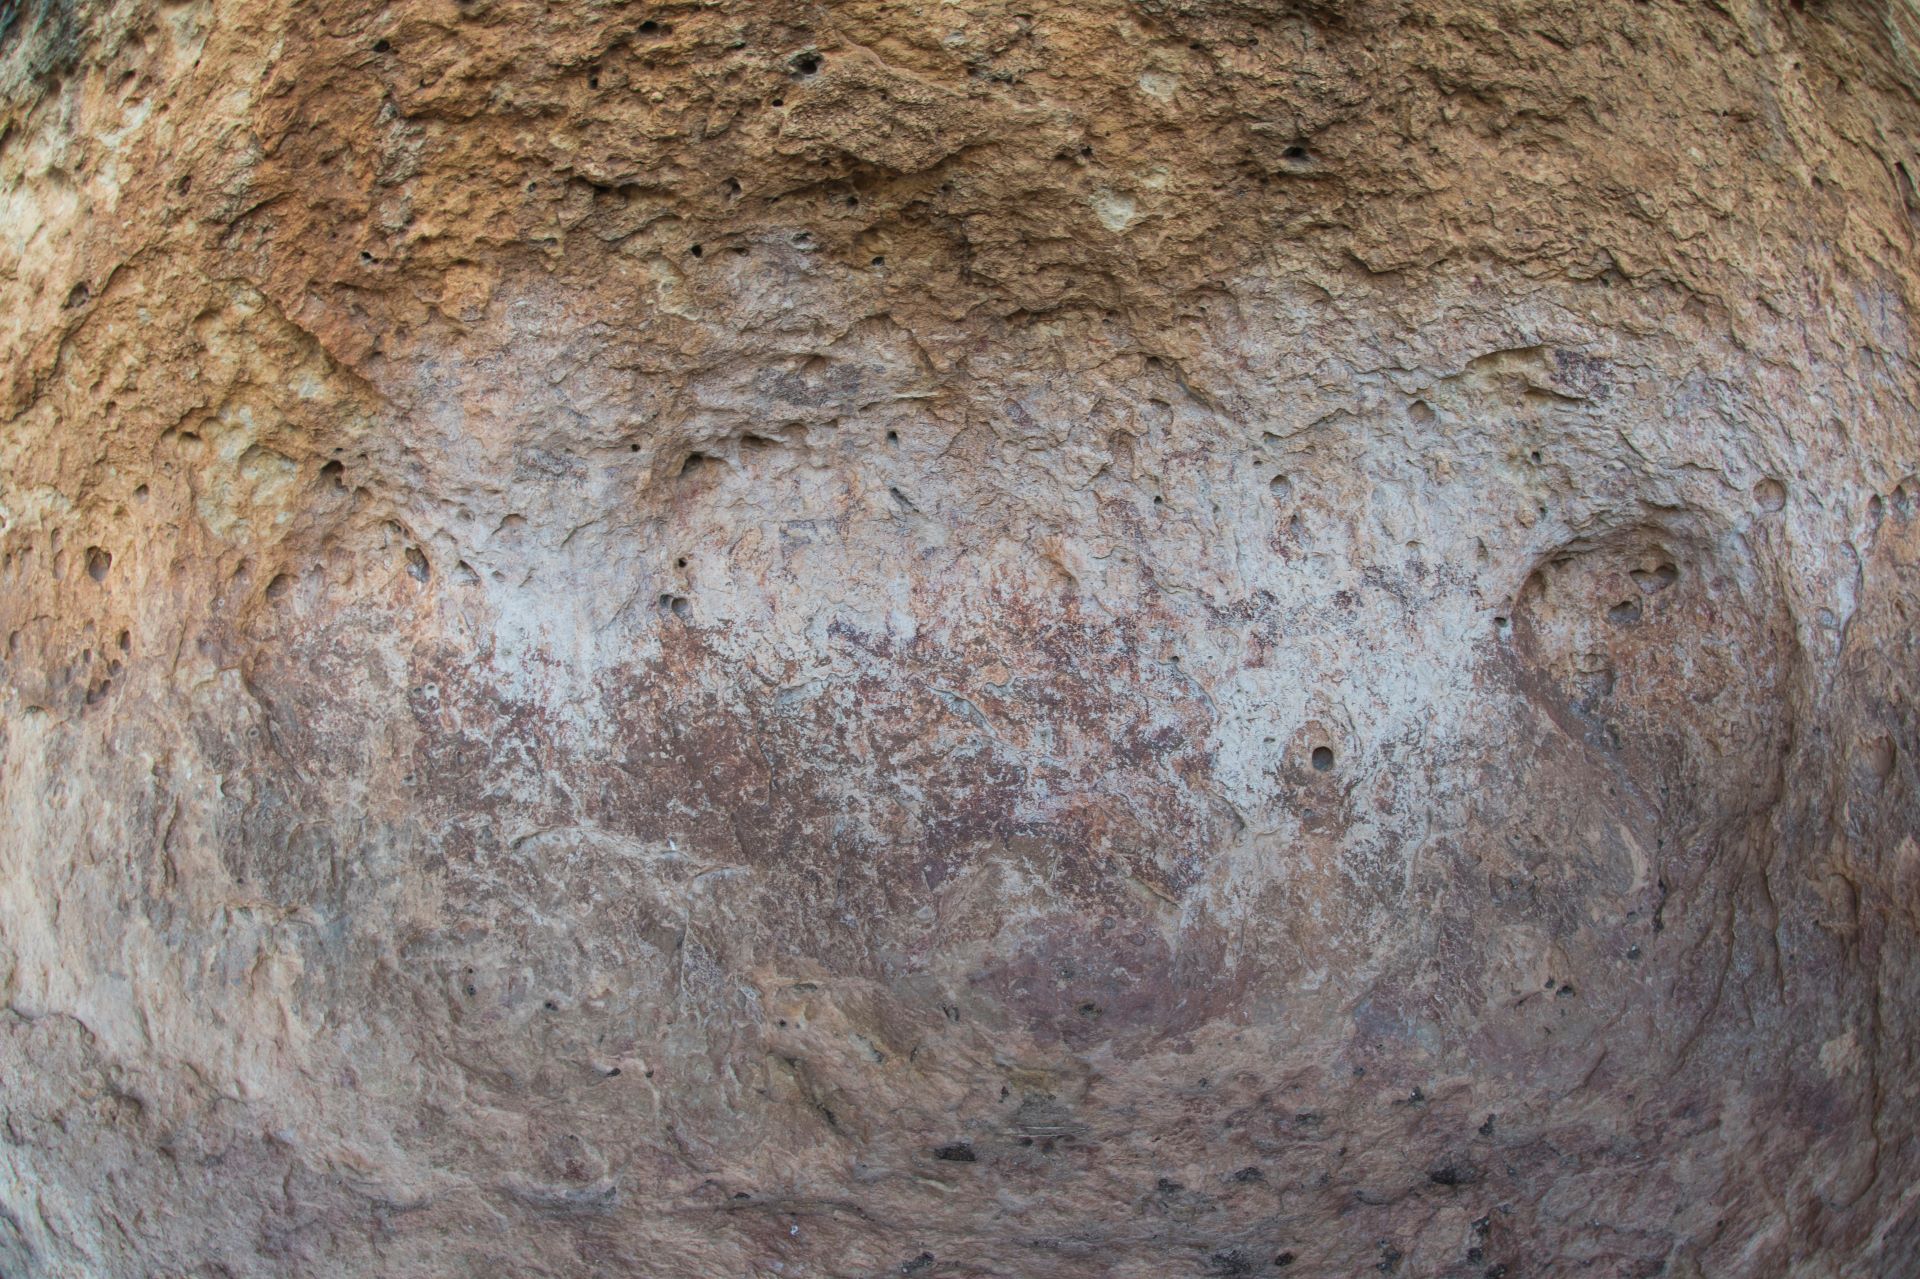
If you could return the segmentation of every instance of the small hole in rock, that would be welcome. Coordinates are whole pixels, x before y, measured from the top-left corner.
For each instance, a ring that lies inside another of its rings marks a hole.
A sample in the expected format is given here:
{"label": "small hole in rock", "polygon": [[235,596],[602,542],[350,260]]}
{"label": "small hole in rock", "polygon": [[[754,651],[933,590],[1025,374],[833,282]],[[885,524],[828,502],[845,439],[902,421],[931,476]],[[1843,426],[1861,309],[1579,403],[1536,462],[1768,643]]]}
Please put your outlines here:
{"label": "small hole in rock", "polygon": [[407,571],[416,581],[424,583],[430,578],[430,565],[423,552],[418,547],[408,547],[406,553],[406,561]]}
{"label": "small hole in rock", "polygon": [[690,246],[689,251],[690,255],[697,259],[702,257],[704,252],[703,245],[697,243]]}
{"label": "small hole in rock", "polygon": [[676,567],[682,569],[686,568],[688,564],[688,561],[686,557],[678,557],[676,560]]}
{"label": "small hole in rock", "polygon": [[90,578],[97,583],[104,581],[111,567],[112,561],[111,554],[96,546],[87,548],[85,555],[87,573]]}
{"label": "small hole in rock", "polygon": [[822,59],[816,53],[806,53],[795,58],[792,63],[794,70],[802,76],[812,76],[820,70],[822,65]]}
{"label": "small hole in rock", "polygon": [[1671,563],[1663,563],[1652,570],[1635,569],[1628,575],[1642,593],[1649,595],[1656,594],[1669,588],[1677,581],[1678,575],[1677,567]]}
{"label": "small hole in rock", "polygon": [[1311,765],[1317,771],[1325,772],[1332,770],[1334,763],[1334,754],[1330,747],[1324,746],[1314,747],[1311,753]]}
{"label": "small hole in rock", "polygon": [[344,491],[346,487],[344,483],[344,468],[342,463],[337,460],[332,460],[322,466],[319,473],[321,479],[337,490]]}
{"label": "small hole in rock", "polygon": [[292,583],[287,574],[281,573],[274,576],[269,582],[265,590],[265,597],[268,601],[276,603],[283,599],[291,588]]}
{"label": "small hole in rock", "polygon": [[886,432],[885,438],[888,443],[898,443],[900,438],[897,430],[890,430]]}
{"label": "small hole in rock", "polygon": [[1269,483],[1270,492],[1277,500],[1284,501],[1290,497],[1292,489],[1290,479],[1284,475],[1274,475]]}
{"label": "small hole in rock", "polygon": [[70,309],[78,308],[90,300],[91,296],[90,286],[84,281],[73,286],[64,303],[65,308]]}
{"label": "small hole in rock", "polygon": [[637,31],[641,34],[648,35],[656,34],[661,30],[661,26],[657,21],[651,20],[647,20],[638,25]]}
{"label": "small hole in rock", "polygon": [[391,51],[391,42],[383,38],[375,41],[372,47],[373,52],[377,54],[385,54]]}
{"label": "small hole in rock", "polygon": [[1755,485],[1753,493],[1756,502],[1762,510],[1770,513],[1782,510],[1786,504],[1787,492],[1784,484],[1774,478],[1765,478]]}
{"label": "small hole in rock", "polygon": [[1637,622],[1642,618],[1642,608],[1638,600],[1628,600],[1615,604],[1607,610],[1608,621],[1617,625],[1625,625]]}
{"label": "small hole in rock", "polygon": [[1863,750],[1863,758],[1872,774],[1877,780],[1884,781],[1892,775],[1897,761],[1897,747],[1889,736],[1882,735],[1866,743]]}
{"label": "small hole in rock", "polygon": [[977,1156],[969,1143],[955,1142],[937,1147],[933,1152],[935,1158],[942,1161],[971,1163],[976,1162]]}
{"label": "small hole in rock", "polygon": [[870,260],[870,265],[875,268],[884,267],[887,259],[883,256],[875,256]]}
{"label": "small hole in rock", "polygon": [[143,483],[133,490],[132,496],[135,501],[144,502],[149,498],[149,489],[147,485]]}
{"label": "small hole in rock", "polygon": [[680,470],[682,476],[688,475],[710,460],[705,454],[697,451],[688,454]]}

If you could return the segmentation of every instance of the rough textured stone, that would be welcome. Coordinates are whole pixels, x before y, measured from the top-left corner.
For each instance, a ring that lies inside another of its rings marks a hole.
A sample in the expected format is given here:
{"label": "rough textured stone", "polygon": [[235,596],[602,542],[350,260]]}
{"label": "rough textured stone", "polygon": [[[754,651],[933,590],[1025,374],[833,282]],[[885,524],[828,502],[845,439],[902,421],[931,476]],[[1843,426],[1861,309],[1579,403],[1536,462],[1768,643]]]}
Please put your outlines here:
{"label": "rough textured stone", "polygon": [[1920,1268],[1920,813],[1915,802],[1920,666],[1920,371],[1914,363],[1920,20],[1906,0],[1720,4],[1231,0],[635,3],[23,0],[0,5],[0,683],[0,1273],[12,1276],[1652,1276],[1909,1276]]}

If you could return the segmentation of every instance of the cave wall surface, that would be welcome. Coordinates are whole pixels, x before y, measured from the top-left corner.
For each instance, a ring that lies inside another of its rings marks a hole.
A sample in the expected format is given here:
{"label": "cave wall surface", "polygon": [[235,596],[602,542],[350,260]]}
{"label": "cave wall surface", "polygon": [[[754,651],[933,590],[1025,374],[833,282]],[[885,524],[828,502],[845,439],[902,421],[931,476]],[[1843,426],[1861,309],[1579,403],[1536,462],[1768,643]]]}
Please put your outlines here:
{"label": "cave wall surface", "polygon": [[1920,1274],[1920,701],[1920,375],[1914,351],[1920,188],[1920,14],[1908,2],[1077,0],[547,2],[527,0],[18,0],[0,13],[0,1276],[594,1276],[1879,1276]]}

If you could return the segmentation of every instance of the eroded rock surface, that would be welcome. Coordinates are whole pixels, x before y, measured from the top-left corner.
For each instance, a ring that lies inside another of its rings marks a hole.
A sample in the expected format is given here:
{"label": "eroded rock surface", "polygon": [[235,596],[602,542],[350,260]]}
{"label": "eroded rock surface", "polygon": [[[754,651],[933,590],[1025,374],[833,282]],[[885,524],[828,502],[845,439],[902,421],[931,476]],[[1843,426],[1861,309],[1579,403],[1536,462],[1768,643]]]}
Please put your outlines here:
{"label": "eroded rock surface", "polygon": [[1919,730],[1920,372],[1914,363],[1920,20],[1905,0],[1779,4],[1189,0],[633,3],[27,0],[0,8],[0,756],[0,1274],[12,1276],[1909,1276],[1919,1269]]}

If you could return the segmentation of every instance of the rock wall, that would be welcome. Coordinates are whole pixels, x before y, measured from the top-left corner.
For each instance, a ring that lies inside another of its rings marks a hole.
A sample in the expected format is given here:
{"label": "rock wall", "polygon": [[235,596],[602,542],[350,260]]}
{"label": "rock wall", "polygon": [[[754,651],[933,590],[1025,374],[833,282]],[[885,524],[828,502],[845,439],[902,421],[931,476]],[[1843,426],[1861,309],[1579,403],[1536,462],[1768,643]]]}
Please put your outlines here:
{"label": "rock wall", "polygon": [[0,1275],[13,1276],[1766,1276],[1908,1276],[1920,1271],[1920,716],[1920,370],[1913,350],[1920,209],[1920,14],[1905,1],[950,0],[946,3],[23,0],[0,9]]}

